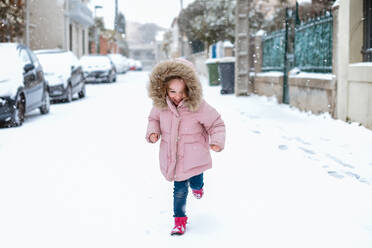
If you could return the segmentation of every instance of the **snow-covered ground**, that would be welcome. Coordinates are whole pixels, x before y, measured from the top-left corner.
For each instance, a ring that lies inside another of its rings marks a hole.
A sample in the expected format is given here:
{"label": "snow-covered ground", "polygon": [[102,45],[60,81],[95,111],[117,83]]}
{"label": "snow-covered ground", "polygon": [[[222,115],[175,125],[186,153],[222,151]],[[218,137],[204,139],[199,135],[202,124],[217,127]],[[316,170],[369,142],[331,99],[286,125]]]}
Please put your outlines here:
{"label": "snow-covered ground", "polygon": [[151,101],[147,96],[146,87],[148,72],[130,72],[119,76],[117,83],[109,84],[87,85],[87,99],[76,100],[69,104],[52,104],[50,115],[40,116],[37,111],[29,115],[22,127],[0,129],[0,247],[74,248],[131,247],[223,247],[227,245],[234,247],[296,247],[372,248],[372,131],[364,127],[335,120],[326,115],[317,116],[302,112],[285,105],[278,105],[274,99],[259,96],[241,97],[219,94],[220,87],[209,87],[203,77],[204,97],[221,113],[227,128],[226,149],[220,153],[213,153],[214,168],[205,173],[205,195],[200,201],[189,195],[187,209],[189,220],[185,236],[169,236],[173,224],[172,211],[172,185],[163,178],[158,167],[158,144],[148,144],[144,138]]}

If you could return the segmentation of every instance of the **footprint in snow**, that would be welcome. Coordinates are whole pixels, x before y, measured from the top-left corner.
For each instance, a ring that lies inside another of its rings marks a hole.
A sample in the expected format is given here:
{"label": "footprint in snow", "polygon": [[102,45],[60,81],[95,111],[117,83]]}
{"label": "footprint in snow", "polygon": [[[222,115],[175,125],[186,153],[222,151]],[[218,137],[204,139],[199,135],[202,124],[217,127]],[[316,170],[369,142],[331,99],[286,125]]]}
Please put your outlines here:
{"label": "footprint in snow", "polygon": [[311,145],[311,143],[309,143],[305,141],[304,142],[301,138],[297,137],[296,136],[295,140],[305,145]]}
{"label": "footprint in snow", "polygon": [[344,178],[344,176],[340,174],[335,171],[328,171],[328,173],[329,175],[334,177],[338,179],[340,179]]}
{"label": "footprint in snow", "polygon": [[346,172],[347,175],[351,177],[353,177],[358,180],[362,183],[366,183],[366,184],[370,185],[369,181],[367,179],[363,178],[362,178],[357,174],[353,172],[347,171],[349,172]]}
{"label": "footprint in snow", "polygon": [[281,150],[288,150],[288,146],[286,145],[280,145],[277,147]]}
{"label": "footprint in snow", "polygon": [[354,169],[354,166],[351,165],[343,162],[337,158],[329,154],[326,154],[327,157],[333,160],[339,164],[345,167]]}
{"label": "footprint in snow", "polygon": [[298,147],[299,149],[309,154],[313,155],[317,154],[311,150],[301,147]]}
{"label": "footprint in snow", "polygon": [[347,174],[347,175],[355,178],[359,180],[360,178],[361,177],[357,174],[349,171],[345,173]]}

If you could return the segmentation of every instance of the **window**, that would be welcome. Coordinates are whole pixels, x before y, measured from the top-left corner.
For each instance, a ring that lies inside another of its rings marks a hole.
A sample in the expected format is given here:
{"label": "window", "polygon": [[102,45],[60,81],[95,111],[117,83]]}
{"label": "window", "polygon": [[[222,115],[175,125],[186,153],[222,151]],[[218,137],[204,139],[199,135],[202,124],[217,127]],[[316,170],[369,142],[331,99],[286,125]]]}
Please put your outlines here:
{"label": "window", "polygon": [[363,47],[362,51],[363,55],[363,61],[368,62],[372,62],[372,1],[370,0],[364,0],[363,8],[364,10],[364,30]]}
{"label": "window", "polygon": [[38,67],[39,66],[39,62],[36,56],[31,50],[27,49],[28,52],[30,57],[31,57],[32,60],[34,65],[36,66],[34,67]]}
{"label": "window", "polygon": [[26,50],[25,49],[21,49],[20,52],[21,62],[22,60],[23,65],[29,64],[32,63],[32,62]]}

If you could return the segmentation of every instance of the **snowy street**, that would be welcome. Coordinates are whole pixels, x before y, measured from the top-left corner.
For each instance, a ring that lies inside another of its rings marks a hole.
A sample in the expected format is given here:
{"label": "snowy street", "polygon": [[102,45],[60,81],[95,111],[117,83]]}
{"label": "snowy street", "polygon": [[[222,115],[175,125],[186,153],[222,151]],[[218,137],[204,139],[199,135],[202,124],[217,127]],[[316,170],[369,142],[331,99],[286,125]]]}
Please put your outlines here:
{"label": "snowy street", "polygon": [[41,115],[36,111],[27,116],[24,125],[18,128],[0,128],[0,248],[84,248],[153,247],[236,247],[267,248],[281,247],[292,248],[316,247],[339,248],[372,248],[372,131],[354,123],[350,124],[331,118],[328,114],[318,115],[299,111],[286,105],[277,104],[274,99],[260,96],[240,97],[219,94],[220,87],[209,87],[206,78],[202,78],[204,97],[221,115],[226,125],[226,147],[221,153],[212,152],[213,168],[205,172],[205,195],[199,201],[189,194],[186,211],[189,219],[185,236],[169,236],[173,223],[173,184],[165,180],[160,172],[158,159],[159,143],[149,144],[145,139],[148,115],[152,105],[146,90],[149,71],[131,72],[118,76],[116,84],[87,84],[87,97],[68,104],[60,103],[51,105],[50,114]]}

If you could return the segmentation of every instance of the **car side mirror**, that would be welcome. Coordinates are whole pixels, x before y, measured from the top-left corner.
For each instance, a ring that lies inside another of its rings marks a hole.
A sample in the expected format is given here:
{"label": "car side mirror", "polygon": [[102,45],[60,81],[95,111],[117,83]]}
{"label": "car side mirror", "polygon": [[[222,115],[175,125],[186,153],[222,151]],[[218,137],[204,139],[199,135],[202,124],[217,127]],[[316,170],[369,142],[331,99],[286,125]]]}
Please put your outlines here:
{"label": "car side mirror", "polygon": [[25,73],[26,73],[36,68],[35,67],[33,64],[29,63],[30,64],[26,64],[24,67],[24,69]]}

